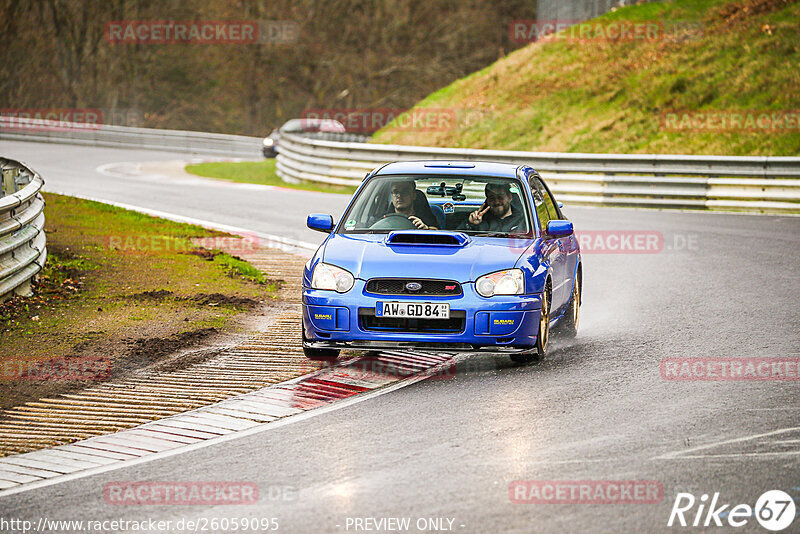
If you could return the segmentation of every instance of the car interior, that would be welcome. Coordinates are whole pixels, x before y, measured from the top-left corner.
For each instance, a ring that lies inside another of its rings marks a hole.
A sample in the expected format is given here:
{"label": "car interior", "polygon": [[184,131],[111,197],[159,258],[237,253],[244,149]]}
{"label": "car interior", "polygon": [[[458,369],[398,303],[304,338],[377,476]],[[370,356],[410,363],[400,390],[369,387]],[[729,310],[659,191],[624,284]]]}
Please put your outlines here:
{"label": "car interior", "polygon": [[[471,180],[442,178],[435,182],[429,179],[416,180],[415,207],[423,212],[428,209],[437,223],[436,227],[442,230],[456,231],[468,217],[470,213],[481,207],[485,199],[484,188],[487,180]],[[345,226],[346,231],[365,229],[378,230],[391,230],[414,229],[407,219],[394,213],[391,194],[391,185],[394,180],[380,180],[373,191],[366,190],[364,194],[372,197],[366,208],[354,209]],[[512,187],[512,209],[519,211],[525,208],[517,187]]]}

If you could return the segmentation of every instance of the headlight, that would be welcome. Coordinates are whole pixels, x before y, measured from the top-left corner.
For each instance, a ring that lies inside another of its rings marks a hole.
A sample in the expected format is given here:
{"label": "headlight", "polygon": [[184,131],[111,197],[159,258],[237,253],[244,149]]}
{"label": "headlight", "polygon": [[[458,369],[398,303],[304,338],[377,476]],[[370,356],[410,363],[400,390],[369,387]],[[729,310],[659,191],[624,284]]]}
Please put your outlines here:
{"label": "headlight", "polygon": [[354,282],[354,278],[352,274],[345,270],[335,266],[323,263],[318,263],[313,272],[311,284],[312,289],[330,290],[336,291],[343,294],[353,288]]}
{"label": "headlight", "polygon": [[485,275],[477,279],[476,284],[476,290],[481,296],[490,297],[494,295],[507,295],[524,294],[524,279],[523,272],[519,269],[511,269],[496,272]]}
{"label": "headlight", "polygon": [[273,146],[274,144],[274,140],[271,138],[268,137],[263,140],[263,145],[267,147]]}

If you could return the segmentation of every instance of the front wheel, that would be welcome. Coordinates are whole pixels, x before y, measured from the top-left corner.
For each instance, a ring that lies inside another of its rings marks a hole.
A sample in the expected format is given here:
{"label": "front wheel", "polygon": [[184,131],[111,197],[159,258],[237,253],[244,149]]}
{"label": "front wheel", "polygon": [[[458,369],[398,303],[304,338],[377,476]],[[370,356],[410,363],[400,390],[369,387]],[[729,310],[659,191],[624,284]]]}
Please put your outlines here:
{"label": "front wheel", "polygon": [[542,306],[540,316],[539,326],[537,334],[537,340],[535,350],[510,355],[511,360],[517,363],[527,363],[541,360],[545,357],[550,335],[550,285],[549,281],[542,295]]}
{"label": "front wheel", "polygon": [[305,345],[310,341],[306,337],[304,327],[301,327],[302,331],[303,350],[304,356],[310,360],[315,361],[332,362],[336,360],[340,354],[340,350],[336,349],[326,349],[312,348]]}
{"label": "front wheel", "polygon": [[303,346],[303,351],[306,358],[313,361],[332,362],[338,358],[340,350],[336,349],[318,349]]}

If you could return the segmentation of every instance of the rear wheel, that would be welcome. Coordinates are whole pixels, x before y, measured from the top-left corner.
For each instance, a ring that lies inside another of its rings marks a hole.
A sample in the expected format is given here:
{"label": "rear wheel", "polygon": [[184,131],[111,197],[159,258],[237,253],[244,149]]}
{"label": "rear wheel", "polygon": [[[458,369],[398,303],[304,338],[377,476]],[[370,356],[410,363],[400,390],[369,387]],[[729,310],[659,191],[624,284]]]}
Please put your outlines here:
{"label": "rear wheel", "polygon": [[317,361],[332,362],[336,360],[340,354],[340,350],[336,349],[323,349],[307,347],[306,344],[310,341],[306,338],[304,326],[303,328],[301,325],[304,356],[313,361]]}
{"label": "rear wheel", "polygon": [[569,307],[565,315],[561,331],[564,336],[568,338],[573,338],[577,336],[580,312],[581,288],[581,278],[579,270],[576,276],[570,303]]}
{"label": "rear wheel", "polygon": [[518,363],[527,363],[541,360],[545,357],[550,335],[550,330],[549,326],[550,320],[550,304],[551,288],[549,280],[542,295],[542,305],[538,330],[536,346],[535,350],[510,355],[511,360]]}

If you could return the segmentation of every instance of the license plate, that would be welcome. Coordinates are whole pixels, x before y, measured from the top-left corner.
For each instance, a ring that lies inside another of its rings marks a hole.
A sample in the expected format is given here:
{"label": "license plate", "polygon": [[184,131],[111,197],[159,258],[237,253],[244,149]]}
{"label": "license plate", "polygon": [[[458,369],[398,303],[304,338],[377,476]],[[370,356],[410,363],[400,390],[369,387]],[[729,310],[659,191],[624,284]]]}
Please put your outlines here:
{"label": "license plate", "polygon": [[380,317],[403,318],[447,319],[449,319],[449,303],[415,302],[377,302],[376,307],[376,316]]}

